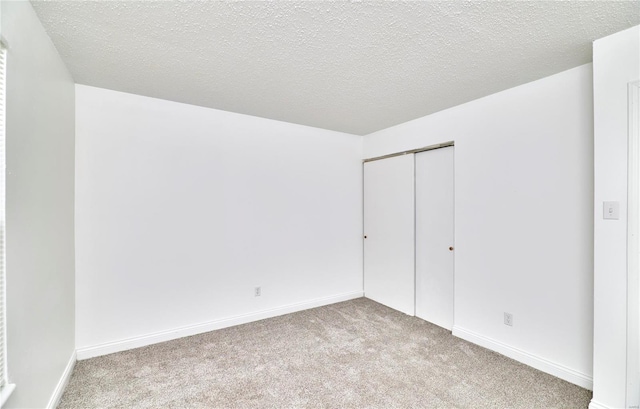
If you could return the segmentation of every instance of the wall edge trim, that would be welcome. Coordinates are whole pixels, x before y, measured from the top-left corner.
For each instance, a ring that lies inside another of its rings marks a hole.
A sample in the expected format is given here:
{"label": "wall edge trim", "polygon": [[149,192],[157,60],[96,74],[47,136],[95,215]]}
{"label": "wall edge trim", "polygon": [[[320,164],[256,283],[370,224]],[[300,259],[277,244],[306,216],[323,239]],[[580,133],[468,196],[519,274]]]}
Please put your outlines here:
{"label": "wall edge trim", "polygon": [[74,368],[77,361],[77,354],[74,350],[58,382],[46,407],[48,409],[55,409],[58,405],[63,395],[70,380]]}
{"label": "wall edge trim", "polygon": [[[582,373],[565,366],[526,351],[519,349],[474,332],[454,325],[452,334],[457,337],[473,343],[496,352],[544,372],[589,390],[593,390],[593,380],[591,376]],[[600,409],[596,407],[592,409]]]}
{"label": "wall edge trim", "polygon": [[134,337],[76,349],[77,359],[82,360],[141,347],[199,334],[269,318],[345,301],[363,297],[363,291],[353,291],[314,299],[250,313],[233,316],[157,332]]}
{"label": "wall edge trim", "polygon": [[592,399],[589,404],[588,409],[611,409],[611,408],[607,406]]}

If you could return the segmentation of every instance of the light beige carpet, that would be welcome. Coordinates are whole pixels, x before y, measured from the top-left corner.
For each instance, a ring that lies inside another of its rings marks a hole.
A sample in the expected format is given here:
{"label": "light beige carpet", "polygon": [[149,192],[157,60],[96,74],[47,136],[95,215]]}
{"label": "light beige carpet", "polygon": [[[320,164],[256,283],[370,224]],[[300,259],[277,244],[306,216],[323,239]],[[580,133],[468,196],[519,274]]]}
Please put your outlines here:
{"label": "light beige carpet", "polygon": [[417,318],[408,316],[367,299],[349,301],[102,357],[78,362],[59,408],[421,408],[587,408],[591,392],[454,337],[447,331]]}

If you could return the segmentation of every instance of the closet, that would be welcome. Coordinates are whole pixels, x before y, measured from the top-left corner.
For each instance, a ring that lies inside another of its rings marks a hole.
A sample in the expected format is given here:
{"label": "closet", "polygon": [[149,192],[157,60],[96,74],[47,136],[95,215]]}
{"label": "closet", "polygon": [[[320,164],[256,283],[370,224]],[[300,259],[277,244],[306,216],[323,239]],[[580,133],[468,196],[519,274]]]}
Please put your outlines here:
{"label": "closet", "polygon": [[449,146],[409,153],[364,162],[364,296],[409,315],[413,315],[450,330],[453,326],[454,284],[454,146]]}

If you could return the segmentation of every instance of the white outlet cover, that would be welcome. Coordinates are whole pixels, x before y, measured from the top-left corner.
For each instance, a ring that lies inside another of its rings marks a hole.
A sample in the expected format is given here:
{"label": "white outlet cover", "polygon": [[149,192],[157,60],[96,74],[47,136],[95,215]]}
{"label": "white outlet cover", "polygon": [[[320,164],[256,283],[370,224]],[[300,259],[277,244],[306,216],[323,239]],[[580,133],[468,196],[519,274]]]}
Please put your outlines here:
{"label": "white outlet cover", "polygon": [[603,202],[603,219],[614,220],[618,220],[620,211],[619,210],[619,202],[615,201],[610,201],[612,202]]}

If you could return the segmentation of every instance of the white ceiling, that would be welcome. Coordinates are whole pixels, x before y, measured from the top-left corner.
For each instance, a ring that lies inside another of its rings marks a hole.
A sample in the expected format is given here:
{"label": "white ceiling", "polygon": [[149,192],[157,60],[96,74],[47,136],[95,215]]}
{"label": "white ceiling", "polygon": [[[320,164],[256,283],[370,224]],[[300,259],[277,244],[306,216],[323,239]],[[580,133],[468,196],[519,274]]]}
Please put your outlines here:
{"label": "white ceiling", "polygon": [[34,8],[77,83],[362,135],[410,120],[591,61],[591,41],[640,23],[640,1],[503,2],[279,1],[250,2],[228,1],[97,1],[32,1]]}

